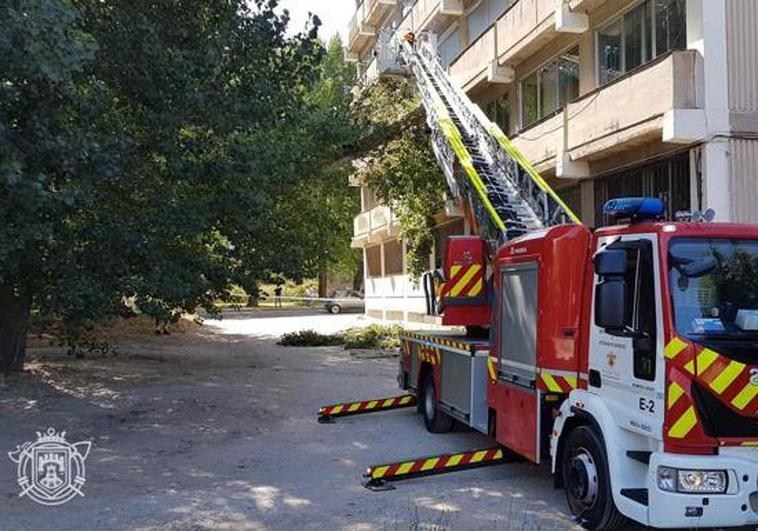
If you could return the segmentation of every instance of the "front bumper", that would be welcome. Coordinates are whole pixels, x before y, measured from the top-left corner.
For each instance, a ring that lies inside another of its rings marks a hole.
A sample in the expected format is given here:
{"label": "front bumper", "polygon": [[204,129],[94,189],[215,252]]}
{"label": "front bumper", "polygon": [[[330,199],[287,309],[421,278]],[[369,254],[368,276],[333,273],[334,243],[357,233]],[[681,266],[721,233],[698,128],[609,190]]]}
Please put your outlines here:
{"label": "front bumper", "polygon": [[[758,525],[758,448],[737,448],[729,453],[716,456],[683,456],[675,454],[654,453],[651,457],[648,479],[649,502],[648,509],[649,525],[660,528],[695,527],[730,527]],[[663,491],[657,487],[657,466],[663,466],[684,469],[726,470],[728,474],[728,489],[726,494],[688,494]]]}

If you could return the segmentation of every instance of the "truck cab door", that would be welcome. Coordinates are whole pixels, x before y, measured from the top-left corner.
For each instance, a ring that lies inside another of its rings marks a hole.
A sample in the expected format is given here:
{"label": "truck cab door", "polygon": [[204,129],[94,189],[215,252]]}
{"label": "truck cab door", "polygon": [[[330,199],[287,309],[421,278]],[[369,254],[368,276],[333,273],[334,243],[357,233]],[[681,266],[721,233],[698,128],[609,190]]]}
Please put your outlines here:
{"label": "truck cab door", "polygon": [[661,290],[661,274],[656,234],[634,234],[630,235],[601,238],[596,249],[591,318],[590,322],[589,391],[604,398],[620,427],[648,437],[661,438],[665,407],[664,396],[663,328]]}

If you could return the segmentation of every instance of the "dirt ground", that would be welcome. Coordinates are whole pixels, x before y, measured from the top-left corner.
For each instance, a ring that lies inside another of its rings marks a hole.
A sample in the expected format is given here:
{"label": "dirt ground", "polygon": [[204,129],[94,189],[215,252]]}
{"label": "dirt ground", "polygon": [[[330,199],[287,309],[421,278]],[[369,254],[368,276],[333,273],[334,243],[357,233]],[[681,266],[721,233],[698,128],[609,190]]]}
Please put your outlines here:
{"label": "dirt ground", "polygon": [[[318,425],[315,414],[320,405],[348,400],[397,395],[395,380],[397,359],[356,359],[340,348],[284,348],[274,344],[280,333],[306,328],[329,332],[364,322],[358,314],[333,316],[312,310],[225,313],[224,319],[168,336],[123,337],[117,354],[97,355],[78,360],[53,347],[32,349],[28,371],[7,381],[0,391],[0,530],[90,530],[122,529],[167,530],[246,529],[393,530],[414,529],[538,530],[577,529],[567,515],[563,493],[552,489],[549,469],[528,464],[512,464],[398,483],[395,491],[374,493],[361,486],[361,477],[367,465],[446,452],[486,447],[487,441],[476,433],[460,431],[444,435],[429,435],[412,409],[341,420],[333,425]],[[19,495],[15,466],[5,454],[49,426],[66,431],[69,441],[91,440],[94,446],[86,462],[85,494],[60,507],[43,507]]]}

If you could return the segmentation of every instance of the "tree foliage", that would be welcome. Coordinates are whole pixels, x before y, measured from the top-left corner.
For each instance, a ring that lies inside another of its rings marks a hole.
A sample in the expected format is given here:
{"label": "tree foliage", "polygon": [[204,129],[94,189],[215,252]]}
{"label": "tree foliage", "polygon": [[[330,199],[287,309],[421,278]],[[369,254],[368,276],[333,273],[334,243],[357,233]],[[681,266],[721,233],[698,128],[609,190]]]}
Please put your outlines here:
{"label": "tree foliage", "polygon": [[[323,249],[335,242],[337,231],[324,229],[338,219],[344,228],[345,213],[356,201],[335,193],[333,161],[341,157],[353,123],[346,118],[343,87],[353,83],[344,64],[337,60],[339,42],[326,52],[316,38],[317,18],[300,34],[287,37],[288,15],[276,12],[276,0],[243,1],[134,0],[129,2],[103,2],[99,0],[0,0],[0,315],[33,309],[44,320],[63,322],[73,330],[86,323],[140,311],[165,320],[200,306],[213,310],[213,301],[228,296],[231,285],[251,286],[275,273],[291,276],[305,275],[336,259]],[[19,368],[24,348],[0,349],[5,368]],[[315,209],[316,200],[327,204]]]}
{"label": "tree foliage", "polygon": [[356,113],[361,121],[367,125],[369,139],[385,139],[370,151],[364,162],[361,173],[365,184],[374,190],[383,203],[391,206],[401,225],[401,238],[406,242],[408,267],[411,276],[416,278],[429,269],[429,257],[434,245],[432,230],[435,224],[434,217],[442,206],[446,186],[431,148],[425,118],[418,101],[404,81],[384,80],[372,87],[357,105]]}

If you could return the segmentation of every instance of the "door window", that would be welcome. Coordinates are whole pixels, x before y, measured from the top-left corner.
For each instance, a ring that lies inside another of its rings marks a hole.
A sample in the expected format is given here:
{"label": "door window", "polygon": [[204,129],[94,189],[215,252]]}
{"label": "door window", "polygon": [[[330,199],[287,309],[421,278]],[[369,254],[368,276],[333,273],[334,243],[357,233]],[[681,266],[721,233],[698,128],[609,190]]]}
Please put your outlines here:
{"label": "door window", "polygon": [[633,372],[635,378],[654,382],[656,371],[656,327],[655,280],[653,260],[652,244],[646,240],[639,241],[626,241],[611,245],[609,249],[624,249],[627,257],[627,265],[625,277],[626,297],[626,305],[624,309],[625,321],[625,328],[634,338],[634,351]]}

